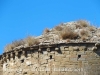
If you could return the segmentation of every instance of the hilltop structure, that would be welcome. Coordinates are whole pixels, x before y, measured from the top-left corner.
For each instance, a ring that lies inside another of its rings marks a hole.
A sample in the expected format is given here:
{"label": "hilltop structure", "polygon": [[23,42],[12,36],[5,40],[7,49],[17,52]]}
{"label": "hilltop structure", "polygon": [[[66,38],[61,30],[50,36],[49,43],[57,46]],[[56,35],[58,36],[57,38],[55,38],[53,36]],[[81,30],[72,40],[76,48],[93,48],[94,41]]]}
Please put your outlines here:
{"label": "hilltop structure", "polygon": [[66,23],[63,23],[57,26],[52,29],[45,29],[43,34],[41,36],[35,37],[29,36],[26,38],[22,40],[18,40],[13,42],[5,47],[5,51],[0,57],[1,66],[0,67],[0,75],[100,75],[100,67],[99,69],[100,63],[100,32],[99,34],[100,29],[95,27],[91,26],[89,22],[83,20],[79,20],[79,21],[70,22]]}

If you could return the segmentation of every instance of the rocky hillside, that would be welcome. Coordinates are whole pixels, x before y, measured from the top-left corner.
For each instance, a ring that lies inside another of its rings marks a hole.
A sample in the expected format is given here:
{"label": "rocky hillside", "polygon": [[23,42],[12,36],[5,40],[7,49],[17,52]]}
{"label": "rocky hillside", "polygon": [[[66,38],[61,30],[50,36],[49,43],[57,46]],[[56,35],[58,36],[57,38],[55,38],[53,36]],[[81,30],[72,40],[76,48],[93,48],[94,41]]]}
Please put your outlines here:
{"label": "rocky hillside", "polygon": [[43,34],[37,37],[29,36],[21,40],[17,40],[12,42],[11,44],[6,45],[5,49],[3,50],[6,52],[13,50],[18,49],[22,47],[27,47],[35,45],[47,44],[58,43],[63,43],[78,42],[100,42],[100,29],[95,27],[88,22],[89,21],[81,20],[77,20],[79,21],[75,21],[59,24],[60,25],[53,27],[55,28],[50,29],[46,28],[43,33]]}

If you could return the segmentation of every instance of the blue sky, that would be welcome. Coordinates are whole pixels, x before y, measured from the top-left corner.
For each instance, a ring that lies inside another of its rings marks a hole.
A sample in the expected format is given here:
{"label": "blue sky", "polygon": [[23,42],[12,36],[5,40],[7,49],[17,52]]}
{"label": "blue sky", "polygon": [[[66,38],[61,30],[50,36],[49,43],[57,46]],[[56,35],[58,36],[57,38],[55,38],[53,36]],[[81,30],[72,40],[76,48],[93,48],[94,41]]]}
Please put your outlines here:
{"label": "blue sky", "polygon": [[58,24],[63,22],[67,22],[81,19],[85,19],[89,21],[96,26],[100,27],[100,1],[98,0],[0,0],[0,32],[1,32],[0,39],[0,54],[4,53],[3,52],[3,50],[6,44],[10,43],[14,40],[18,40],[19,39],[24,38],[28,35],[32,35],[37,36],[41,34],[45,28],[51,28]]}

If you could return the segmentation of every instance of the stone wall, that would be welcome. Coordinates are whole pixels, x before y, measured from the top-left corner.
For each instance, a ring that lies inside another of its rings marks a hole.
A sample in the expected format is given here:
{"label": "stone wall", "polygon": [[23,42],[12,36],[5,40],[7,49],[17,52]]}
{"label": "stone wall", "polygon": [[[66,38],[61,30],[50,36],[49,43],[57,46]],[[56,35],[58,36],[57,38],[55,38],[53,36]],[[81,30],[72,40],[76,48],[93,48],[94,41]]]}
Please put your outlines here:
{"label": "stone wall", "polygon": [[3,54],[1,59],[3,64],[3,75],[100,75],[100,67],[99,69],[100,63],[100,49],[99,44],[91,43],[60,43],[62,44],[57,44],[45,45],[30,47],[24,48],[6,53]]}

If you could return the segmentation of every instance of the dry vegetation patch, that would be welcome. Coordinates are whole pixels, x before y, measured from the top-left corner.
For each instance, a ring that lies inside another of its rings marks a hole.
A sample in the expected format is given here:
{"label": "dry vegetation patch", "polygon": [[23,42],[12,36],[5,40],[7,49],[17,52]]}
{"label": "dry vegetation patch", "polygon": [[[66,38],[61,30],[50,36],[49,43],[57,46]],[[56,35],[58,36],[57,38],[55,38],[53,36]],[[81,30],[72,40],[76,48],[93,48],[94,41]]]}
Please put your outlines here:
{"label": "dry vegetation patch", "polygon": [[85,20],[78,20],[77,23],[83,27],[88,27],[89,25],[89,23]]}
{"label": "dry vegetation patch", "polygon": [[51,31],[47,28],[45,29],[44,30],[43,34],[46,34],[50,32]]}
{"label": "dry vegetation patch", "polygon": [[22,45],[26,47],[28,46],[39,45],[40,43],[43,44],[47,44],[47,42],[50,43],[54,43],[58,42],[57,43],[61,42],[61,40],[63,41],[70,42],[75,40],[75,42],[79,42],[83,40],[83,42],[86,41],[90,41],[88,40],[94,39],[94,37],[100,38],[100,29],[97,28],[89,25],[91,24],[87,21],[85,20],[77,20],[79,21],[74,21],[66,23],[58,24],[60,25],[53,27],[55,28],[50,29],[46,28],[41,36],[37,37],[38,38],[31,36],[29,36],[22,40],[18,40],[14,41],[10,44],[9,44],[5,47],[5,51],[9,51],[14,49],[14,48],[19,46],[22,47],[19,45]]}
{"label": "dry vegetation patch", "polygon": [[64,29],[60,26],[56,26],[55,29],[58,31],[62,31]]}
{"label": "dry vegetation patch", "polygon": [[89,27],[90,32],[91,31],[95,31],[95,28],[93,27]]}
{"label": "dry vegetation patch", "polygon": [[39,40],[32,36],[29,36],[24,39],[26,45],[27,44],[29,46],[38,45],[39,44]]}
{"label": "dry vegetation patch", "polygon": [[16,40],[11,43],[15,46],[13,47],[16,47],[22,45],[26,44],[25,43],[24,40],[20,39],[22,40]]}
{"label": "dry vegetation patch", "polygon": [[4,53],[5,52],[11,51],[14,47],[14,45],[12,44],[7,44],[4,49]]}
{"label": "dry vegetation patch", "polygon": [[68,28],[63,29],[60,33],[60,35],[61,39],[65,40],[66,39],[73,39],[77,37],[78,35],[78,34],[74,32],[70,29]]}
{"label": "dry vegetation patch", "polygon": [[84,30],[84,29],[80,31],[80,35],[83,36],[88,36],[89,35],[87,30]]}
{"label": "dry vegetation patch", "polygon": [[77,24],[76,25],[76,30],[77,28],[81,29],[83,27],[81,25]]}

